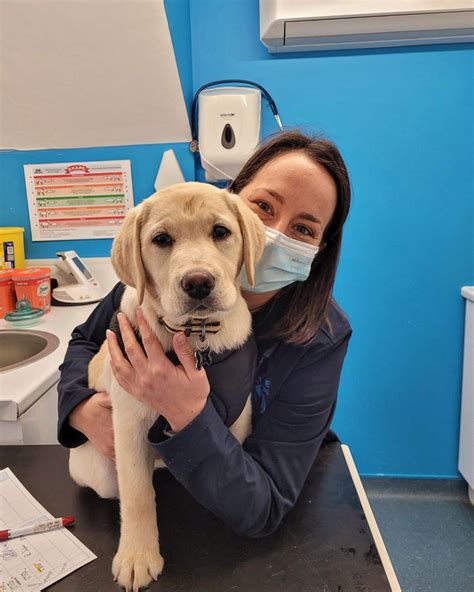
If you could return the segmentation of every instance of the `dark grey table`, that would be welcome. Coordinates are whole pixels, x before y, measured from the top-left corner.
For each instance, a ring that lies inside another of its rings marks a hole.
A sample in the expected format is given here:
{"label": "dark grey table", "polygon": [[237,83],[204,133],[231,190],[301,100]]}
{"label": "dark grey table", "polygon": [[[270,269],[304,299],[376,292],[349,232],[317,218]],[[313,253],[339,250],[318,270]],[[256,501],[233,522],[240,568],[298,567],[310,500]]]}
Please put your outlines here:
{"label": "dark grey table", "polygon": [[[166,592],[391,592],[390,587],[339,443],[323,444],[298,502],[275,533],[265,538],[253,539],[238,536],[194,500],[169,472],[163,470],[155,472],[161,552],[165,559],[165,569],[160,579],[149,588],[153,591]],[[0,452],[0,468],[9,467],[37,500],[55,516],[75,515],[77,524],[70,530],[99,558],[47,588],[52,592],[107,592],[120,590],[111,577],[111,562],[119,540],[119,509],[117,501],[102,500],[92,491],[79,488],[69,477],[67,467],[68,451],[59,446],[3,446]]]}

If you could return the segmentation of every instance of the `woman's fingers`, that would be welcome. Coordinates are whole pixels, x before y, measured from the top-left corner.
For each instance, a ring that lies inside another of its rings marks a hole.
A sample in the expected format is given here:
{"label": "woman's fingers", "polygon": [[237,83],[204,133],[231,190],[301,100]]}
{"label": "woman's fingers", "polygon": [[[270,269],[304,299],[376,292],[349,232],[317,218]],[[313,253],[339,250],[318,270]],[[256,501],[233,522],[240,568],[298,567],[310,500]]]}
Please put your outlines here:
{"label": "woman's fingers", "polygon": [[123,313],[119,313],[117,318],[118,318],[121,333],[126,352],[131,364],[135,370],[141,373],[144,372],[147,364],[147,358],[141,346],[138,341],[134,331],[127,317]]}
{"label": "woman's fingers", "polygon": [[195,355],[189,342],[184,333],[185,332],[179,332],[173,336],[173,347],[176,354],[188,377],[188,379],[206,372],[203,369],[197,370],[196,365],[196,360]]}
{"label": "woman's fingers", "polygon": [[106,330],[106,335],[108,347],[111,358],[111,365],[115,377],[121,386],[127,390],[127,383],[131,383],[133,380],[134,372],[133,368],[123,355],[117,340],[115,333],[110,330]]}
{"label": "woman's fingers", "polygon": [[97,398],[98,403],[103,407],[108,409],[112,409],[112,402],[110,396],[107,392],[103,391],[101,391],[94,394]]}
{"label": "woman's fingers", "polygon": [[144,348],[148,359],[153,361],[153,363],[165,364],[167,366],[172,365],[164,352],[161,342],[158,339],[153,333],[145,318],[142,311],[139,307],[136,312],[136,315],[139,326]]}
{"label": "woman's fingers", "polygon": [[70,416],[69,422],[71,426],[84,434],[97,450],[109,458],[115,460],[113,423],[112,416],[112,410],[108,403],[109,396],[103,392],[97,392],[80,403],[76,406]]}

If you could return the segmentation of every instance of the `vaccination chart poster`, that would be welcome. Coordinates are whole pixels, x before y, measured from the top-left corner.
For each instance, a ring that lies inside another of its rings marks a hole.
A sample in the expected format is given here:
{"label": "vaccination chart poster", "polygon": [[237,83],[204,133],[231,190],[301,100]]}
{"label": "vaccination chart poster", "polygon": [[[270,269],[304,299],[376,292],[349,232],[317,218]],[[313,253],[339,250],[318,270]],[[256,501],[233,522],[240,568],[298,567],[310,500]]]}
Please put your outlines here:
{"label": "vaccination chart poster", "polygon": [[112,161],[80,162],[24,165],[25,179],[27,192],[30,221],[33,241],[43,241],[56,240],[114,238],[128,210],[134,206],[130,160]]}

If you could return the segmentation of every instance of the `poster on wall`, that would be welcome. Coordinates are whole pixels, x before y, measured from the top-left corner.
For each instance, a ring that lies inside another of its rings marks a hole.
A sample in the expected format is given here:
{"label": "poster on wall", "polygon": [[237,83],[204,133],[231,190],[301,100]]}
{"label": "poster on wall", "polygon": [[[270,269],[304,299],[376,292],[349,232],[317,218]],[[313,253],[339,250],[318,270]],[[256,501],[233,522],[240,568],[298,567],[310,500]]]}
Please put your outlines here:
{"label": "poster on wall", "polygon": [[134,206],[130,160],[110,161],[80,162],[24,165],[30,223],[33,241],[47,241],[56,240],[114,238],[128,210]]}

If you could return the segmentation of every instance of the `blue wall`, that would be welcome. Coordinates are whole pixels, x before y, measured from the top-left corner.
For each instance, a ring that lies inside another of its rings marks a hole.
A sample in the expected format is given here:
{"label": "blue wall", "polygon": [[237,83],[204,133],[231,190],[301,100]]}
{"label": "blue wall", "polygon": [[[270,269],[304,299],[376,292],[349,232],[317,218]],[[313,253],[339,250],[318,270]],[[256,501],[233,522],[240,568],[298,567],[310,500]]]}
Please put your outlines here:
{"label": "blue wall", "polygon": [[[474,283],[474,213],[472,159],[474,151],[472,69],[474,47],[467,45],[270,56],[259,40],[258,0],[191,0],[191,21],[194,87],[219,78],[247,78],[263,84],[275,99],[284,124],[324,132],[338,144],[349,166],[354,194],[352,211],[347,224],[335,296],[350,318],[354,332],[343,374],[334,428],[351,447],[359,470],[365,474],[457,476],[458,427],[459,423],[464,302],[460,296],[460,286]],[[276,130],[267,108],[264,133]]]}
{"label": "blue wall", "polygon": [[[472,158],[474,150],[472,69],[474,48],[468,45],[317,54],[270,55],[259,41],[258,0],[167,0],[166,6],[185,97],[189,109],[193,92],[204,83],[221,78],[250,78],[264,85],[276,100],[284,125],[302,127],[307,131],[322,131],[338,143],[350,170],[354,194],[352,211],[347,224],[335,296],[350,318],[354,333],[344,369],[334,427],[353,452],[361,473],[457,477],[457,460],[464,303],[459,294],[460,286],[474,283],[474,216]],[[194,177],[193,162],[185,144],[0,153],[0,224],[29,226],[22,163],[130,158],[136,204],[153,191],[153,184],[162,152],[173,146],[187,180]],[[103,256],[109,253],[110,240],[31,243],[27,235],[27,257],[53,256],[57,249],[76,248],[85,256]],[[264,135],[277,129],[267,108],[263,120]]]}
{"label": "blue wall", "polygon": [[75,249],[82,257],[98,257],[109,256],[112,240],[106,239],[32,242],[28,211],[23,164],[127,159],[131,161],[132,180],[135,204],[154,193],[154,183],[163,152],[169,148],[173,148],[186,180],[192,180],[194,176],[194,163],[186,144],[178,144],[142,145],[110,147],[63,149],[59,150],[13,151],[0,153],[0,222],[0,226],[25,226],[25,253],[27,258],[47,258],[54,257],[57,251]]}
{"label": "blue wall", "polygon": [[[186,180],[194,180],[194,161],[186,143],[173,144],[143,145],[73,149],[0,152],[0,226],[25,226],[25,250],[27,258],[53,257],[58,250],[75,249],[83,256],[89,257],[110,255],[111,239],[32,242],[29,219],[23,168],[24,164],[124,159],[131,160],[132,179],[135,203],[138,203],[154,192],[154,183],[163,152],[169,148],[173,148]],[[188,108],[192,99],[192,75],[189,0],[166,0],[165,5],[185,101]]]}

